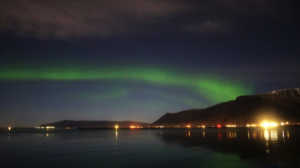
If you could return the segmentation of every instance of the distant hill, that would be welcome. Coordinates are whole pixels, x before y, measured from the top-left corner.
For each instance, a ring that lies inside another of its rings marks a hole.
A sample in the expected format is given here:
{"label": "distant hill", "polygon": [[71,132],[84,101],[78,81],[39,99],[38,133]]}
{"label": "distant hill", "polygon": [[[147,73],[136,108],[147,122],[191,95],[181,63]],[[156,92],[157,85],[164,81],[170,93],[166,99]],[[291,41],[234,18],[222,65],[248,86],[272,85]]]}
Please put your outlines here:
{"label": "distant hill", "polygon": [[62,128],[67,127],[86,128],[114,128],[115,125],[118,125],[120,129],[121,128],[127,128],[132,125],[137,126],[142,126],[144,127],[150,125],[150,123],[145,123],[133,121],[94,121],[82,120],[78,121],[70,120],[64,120],[62,121],[61,121],[50,123],[40,125],[44,127],[49,126],[54,126],[59,128],[60,127]]}
{"label": "distant hill", "polygon": [[273,91],[269,93],[257,95],[241,96],[236,98],[236,100],[226,102],[222,103],[203,109],[195,109],[183,111],[176,113],[167,113],[157,120],[151,125],[162,125],[166,127],[170,126],[171,127],[178,125],[180,126],[191,125],[191,127],[195,127],[199,125],[213,125],[220,124],[224,125],[231,124],[243,125],[256,123],[257,124],[261,123],[264,120],[278,122],[284,122],[288,121],[291,123],[296,122],[300,122],[300,88],[295,88],[293,89],[286,89]]}

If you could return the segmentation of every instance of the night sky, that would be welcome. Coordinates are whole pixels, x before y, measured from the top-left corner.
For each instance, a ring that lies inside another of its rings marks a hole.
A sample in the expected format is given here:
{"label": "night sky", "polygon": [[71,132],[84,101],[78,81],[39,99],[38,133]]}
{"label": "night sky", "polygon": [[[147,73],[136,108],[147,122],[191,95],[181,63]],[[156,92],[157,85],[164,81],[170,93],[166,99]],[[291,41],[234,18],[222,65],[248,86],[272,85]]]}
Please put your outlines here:
{"label": "night sky", "polygon": [[64,119],[77,120],[131,120],[145,122],[153,122],[167,112],[176,112],[196,108],[205,108],[223,102],[232,100],[241,95],[260,94],[279,89],[300,87],[300,44],[299,40],[300,20],[297,0],[129,0],[65,0],[61,1],[45,0],[0,0],[0,126],[35,126],[45,123],[59,121]]}

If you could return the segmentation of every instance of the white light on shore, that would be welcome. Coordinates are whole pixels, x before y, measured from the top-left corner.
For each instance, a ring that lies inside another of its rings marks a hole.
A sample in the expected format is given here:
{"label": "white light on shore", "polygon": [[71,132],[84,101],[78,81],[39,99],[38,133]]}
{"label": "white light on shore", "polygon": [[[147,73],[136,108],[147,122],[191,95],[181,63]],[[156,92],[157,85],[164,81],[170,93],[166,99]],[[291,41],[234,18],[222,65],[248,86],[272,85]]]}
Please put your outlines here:
{"label": "white light on shore", "polygon": [[275,127],[279,125],[277,123],[273,123],[265,122],[259,125],[262,126],[266,128],[271,127]]}
{"label": "white light on shore", "polygon": [[236,125],[226,125],[226,127],[236,127]]}

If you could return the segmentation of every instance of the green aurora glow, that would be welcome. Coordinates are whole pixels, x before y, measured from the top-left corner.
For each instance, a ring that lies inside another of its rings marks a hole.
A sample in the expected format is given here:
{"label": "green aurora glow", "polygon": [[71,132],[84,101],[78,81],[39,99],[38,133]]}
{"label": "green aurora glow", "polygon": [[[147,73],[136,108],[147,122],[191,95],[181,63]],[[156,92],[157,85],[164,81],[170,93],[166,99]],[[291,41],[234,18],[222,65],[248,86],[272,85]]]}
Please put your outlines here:
{"label": "green aurora glow", "polygon": [[[189,73],[167,69],[158,68],[136,67],[119,67],[111,68],[102,67],[100,68],[92,66],[91,67],[75,66],[28,66],[3,66],[0,70],[0,81],[38,81],[42,80],[57,81],[114,81],[144,82],[160,86],[177,87],[181,89],[187,90],[193,93],[196,93],[214,103],[218,103],[235,99],[237,96],[253,94],[254,89],[252,85],[239,82],[234,80],[230,80],[217,76],[206,74],[201,74]],[[120,93],[123,97],[127,93]],[[116,96],[120,94],[112,93]],[[103,96],[101,100],[105,99]]]}

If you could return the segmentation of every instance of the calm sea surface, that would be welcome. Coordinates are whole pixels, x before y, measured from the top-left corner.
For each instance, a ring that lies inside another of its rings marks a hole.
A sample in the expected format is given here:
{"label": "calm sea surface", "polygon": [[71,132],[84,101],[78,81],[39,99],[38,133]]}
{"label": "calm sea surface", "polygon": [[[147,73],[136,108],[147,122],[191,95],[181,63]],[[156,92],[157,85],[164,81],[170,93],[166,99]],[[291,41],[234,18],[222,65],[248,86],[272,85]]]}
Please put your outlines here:
{"label": "calm sea surface", "polygon": [[232,128],[180,129],[137,129],[133,130],[127,129],[109,129],[87,130],[44,130],[26,129],[0,130],[0,167],[18,167],[22,168],[27,167],[34,168],[53,167],[57,168],[64,167],[80,168],[89,167],[117,168],[122,167],[171,167],[175,168],[180,167],[227,167],[264,167],[300,167],[300,127],[279,127],[274,129],[252,128]]}

